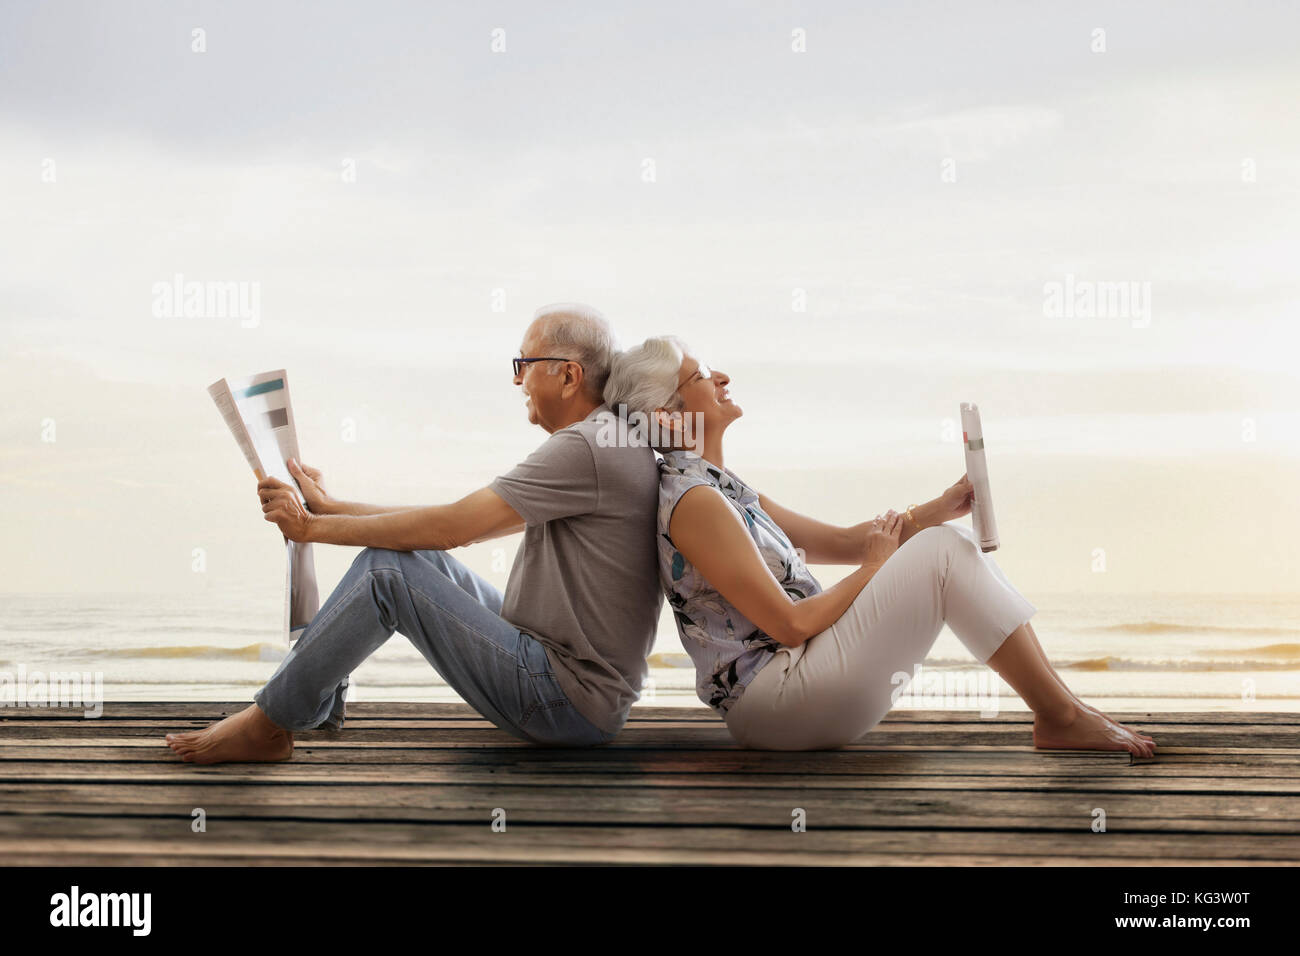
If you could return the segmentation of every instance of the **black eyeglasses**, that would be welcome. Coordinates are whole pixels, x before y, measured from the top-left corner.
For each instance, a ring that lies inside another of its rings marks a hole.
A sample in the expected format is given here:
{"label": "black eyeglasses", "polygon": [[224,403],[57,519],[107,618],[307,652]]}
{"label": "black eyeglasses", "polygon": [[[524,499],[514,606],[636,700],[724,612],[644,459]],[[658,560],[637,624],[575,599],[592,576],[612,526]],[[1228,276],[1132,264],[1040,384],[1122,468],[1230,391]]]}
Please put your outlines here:
{"label": "black eyeglasses", "polygon": [[528,364],[543,361],[561,361],[565,362],[572,361],[566,358],[552,357],[542,357],[526,358],[512,357],[513,372],[516,377],[520,375],[524,366]]}

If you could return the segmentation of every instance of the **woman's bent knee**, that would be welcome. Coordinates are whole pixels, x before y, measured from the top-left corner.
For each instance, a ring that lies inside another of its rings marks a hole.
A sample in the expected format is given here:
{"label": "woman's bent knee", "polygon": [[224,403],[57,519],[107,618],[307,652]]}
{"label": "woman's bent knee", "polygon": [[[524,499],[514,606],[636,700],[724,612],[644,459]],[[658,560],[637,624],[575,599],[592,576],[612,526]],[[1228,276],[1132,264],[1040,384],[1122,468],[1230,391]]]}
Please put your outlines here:
{"label": "woman's bent knee", "polygon": [[977,556],[981,550],[972,533],[960,526],[946,523],[925,528],[913,535],[903,547],[905,548],[916,542],[918,547],[928,548],[934,556],[953,555],[965,552]]}
{"label": "woman's bent knee", "polygon": [[916,533],[912,538],[933,541],[936,545],[951,544],[965,540],[969,540],[963,533],[964,529],[957,525],[948,523],[941,524],[927,527]]}

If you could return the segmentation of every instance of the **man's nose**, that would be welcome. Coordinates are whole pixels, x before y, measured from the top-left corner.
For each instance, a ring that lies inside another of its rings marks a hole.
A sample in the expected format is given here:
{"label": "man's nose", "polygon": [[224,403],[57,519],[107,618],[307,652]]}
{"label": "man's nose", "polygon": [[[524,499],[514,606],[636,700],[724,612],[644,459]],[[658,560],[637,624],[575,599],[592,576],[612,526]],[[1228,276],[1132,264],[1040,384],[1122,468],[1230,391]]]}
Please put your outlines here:
{"label": "man's nose", "polygon": [[713,377],[718,380],[718,385],[724,387],[730,382],[730,378],[728,374],[720,370],[713,370]]}

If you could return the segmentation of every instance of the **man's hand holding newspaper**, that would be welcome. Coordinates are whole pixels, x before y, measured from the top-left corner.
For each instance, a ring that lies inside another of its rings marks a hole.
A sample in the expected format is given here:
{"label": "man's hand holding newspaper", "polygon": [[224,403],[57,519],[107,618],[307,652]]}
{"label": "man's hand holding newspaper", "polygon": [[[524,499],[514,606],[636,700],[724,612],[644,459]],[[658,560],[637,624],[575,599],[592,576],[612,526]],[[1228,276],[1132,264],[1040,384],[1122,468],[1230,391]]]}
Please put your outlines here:
{"label": "man's hand holding newspaper", "polygon": [[257,490],[265,520],[275,522],[288,541],[302,542],[311,541],[311,524],[316,516],[305,508],[294,490],[284,483],[273,477],[259,479]]}
{"label": "man's hand holding newspaper", "polygon": [[332,513],[330,509],[331,499],[323,484],[323,472],[319,469],[301,464],[293,457],[286,462],[290,472],[300,488],[308,510],[315,514],[327,514]]}

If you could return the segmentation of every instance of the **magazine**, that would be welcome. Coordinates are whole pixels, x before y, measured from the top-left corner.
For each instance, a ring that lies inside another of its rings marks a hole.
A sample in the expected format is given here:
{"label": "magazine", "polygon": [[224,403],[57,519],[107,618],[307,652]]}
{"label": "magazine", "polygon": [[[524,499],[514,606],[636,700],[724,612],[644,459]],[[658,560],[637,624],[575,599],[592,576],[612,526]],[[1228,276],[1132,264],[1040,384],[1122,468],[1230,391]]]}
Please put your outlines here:
{"label": "magazine", "polygon": [[967,476],[973,487],[973,498],[971,511],[973,528],[979,540],[982,551],[989,552],[999,549],[999,541],[990,490],[985,444],[978,405],[968,402],[960,404],[960,411]]}

